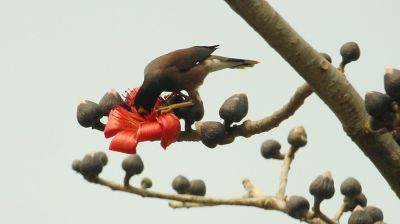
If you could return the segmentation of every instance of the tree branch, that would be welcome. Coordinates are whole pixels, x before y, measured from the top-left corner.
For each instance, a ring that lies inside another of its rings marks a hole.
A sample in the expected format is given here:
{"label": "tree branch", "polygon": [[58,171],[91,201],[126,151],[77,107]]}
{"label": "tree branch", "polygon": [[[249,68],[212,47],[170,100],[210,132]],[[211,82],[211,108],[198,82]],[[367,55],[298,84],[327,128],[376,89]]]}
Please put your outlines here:
{"label": "tree branch", "polygon": [[[89,181],[93,183],[108,187],[112,190],[130,193],[145,197],[162,199],[171,200],[168,205],[173,208],[186,208],[199,207],[223,205],[230,205],[243,206],[256,207],[268,210],[274,210],[286,213],[285,207],[287,203],[283,200],[274,196],[266,196],[258,192],[248,179],[243,179],[243,184],[246,190],[255,192],[255,194],[250,197],[249,196],[232,198],[220,198],[197,196],[185,194],[174,194],[162,193],[134,187],[130,185],[121,184],[98,177]],[[313,218],[306,218],[304,221],[311,224],[327,224],[322,219],[315,217],[313,212],[309,211],[305,216]]]}
{"label": "tree branch", "polygon": [[276,194],[277,197],[281,199],[284,199],[285,197],[285,193],[288,181],[288,175],[290,170],[290,166],[295,157],[295,153],[297,150],[298,149],[290,148],[288,152],[285,156],[282,164],[281,171],[280,182],[279,186],[278,191]]}
{"label": "tree branch", "polygon": [[138,188],[128,185],[128,186],[121,184],[108,180],[98,177],[92,182],[101,185],[106,186],[113,190],[136,194],[145,197],[164,199],[194,204],[201,204],[204,206],[228,205],[249,206],[261,208],[266,209],[271,209],[275,210],[284,211],[285,203],[281,200],[276,199],[278,198],[265,196],[266,197],[255,197],[251,198],[249,197],[227,198],[217,198],[197,196],[185,194],[170,194],[151,191],[144,189]]}
{"label": "tree branch", "polygon": [[[233,126],[231,131],[224,141],[224,144],[228,144],[233,142],[236,137],[241,136],[246,137],[250,137],[253,135],[261,133],[266,132],[274,128],[279,126],[280,123],[287,119],[295,113],[303,104],[306,98],[311,95],[313,91],[308,84],[305,83],[298,88],[287,104],[269,116],[263,118],[259,120],[252,121],[248,120],[237,126]],[[178,141],[200,141],[200,131],[193,131],[187,132],[182,132],[180,136]]]}
{"label": "tree branch", "polygon": [[334,67],[315,50],[291,28],[289,24],[264,0],[250,0],[246,1],[238,0],[225,0],[231,7],[236,12],[257,32],[265,39],[267,43],[279,53],[307,82],[316,93],[328,106],[335,114],[342,124],[344,129],[348,135],[374,164],[389,184],[394,192],[400,197],[400,148],[389,133],[385,134],[381,134],[371,131],[369,124],[370,118],[365,109],[363,100],[353,87],[339,70]]}

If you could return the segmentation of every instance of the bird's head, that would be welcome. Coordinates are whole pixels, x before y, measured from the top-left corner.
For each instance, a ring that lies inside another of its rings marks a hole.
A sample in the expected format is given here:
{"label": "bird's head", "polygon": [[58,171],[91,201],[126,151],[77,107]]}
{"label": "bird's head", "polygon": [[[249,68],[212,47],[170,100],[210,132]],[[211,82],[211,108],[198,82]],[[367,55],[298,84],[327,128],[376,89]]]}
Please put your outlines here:
{"label": "bird's head", "polygon": [[152,111],[159,96],[159,93],[152,91],[147,90],[142,86],[139,90],[134,100],[134,105],[137,112],[143,115],[147,115],[151,114]]}
{"label": "bird's head", "polygon": [[138,94],[135,99],[134,101],[134,105],[137,112],[143,115],[147,115],[150,114],[154,105],[147,99]]}

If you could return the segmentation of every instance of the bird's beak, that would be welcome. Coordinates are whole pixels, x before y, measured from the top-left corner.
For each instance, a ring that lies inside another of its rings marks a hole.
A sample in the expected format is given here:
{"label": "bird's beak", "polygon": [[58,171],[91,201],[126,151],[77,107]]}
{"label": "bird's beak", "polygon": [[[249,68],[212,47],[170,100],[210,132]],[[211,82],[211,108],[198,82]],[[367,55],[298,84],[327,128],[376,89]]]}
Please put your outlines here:
{"label": "bird's beak", "polygon": [[137,109],[138,113],[143,114],[148,114],[148,111],[141,106],[139,106],[138,111]]}

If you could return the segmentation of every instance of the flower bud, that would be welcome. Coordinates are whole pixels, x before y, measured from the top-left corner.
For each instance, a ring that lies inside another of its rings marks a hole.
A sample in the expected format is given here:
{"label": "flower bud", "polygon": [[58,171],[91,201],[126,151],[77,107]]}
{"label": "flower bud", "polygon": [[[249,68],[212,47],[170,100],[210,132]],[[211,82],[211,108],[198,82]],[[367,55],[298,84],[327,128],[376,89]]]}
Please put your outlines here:
{"label": "flower bud", "polygon": [[349,177],[342,182],[340,189],[342,194],[347,197],[350,198],[354,197],[360,194],[362,190],[361,184],[358,181],[358,180],[352,177]]}
{"label": "flower bud", "polygon": [[144,168],[144,165],[142,160],[139,155],[135,155],[137,154],[133,155],[130,155],[123,160],[122,165],[123,170],[125,171],[127,176],[131,176],[141,174]]}
{"label": "flower bud", "polygon": [[107,165],[108,161],[108,158],[105,152],[101,151],[98,151],[94,153],[94,157],[97,159],[99,159],[103,165],[103,166]]}
{"label": "flower bud", "polygon": [[82,100],[78,106],[77,109],[77,117],[78,123],[82,126],[86,128],[90,127],[94,124],[100,121],[101,115],[98,104],[88,100]]}
{"label": "flower bud", "polygon": [[72,169],[79,173],[80,171],[80,167],[81,161],[79,160],[74,160],[72,163]]}
{"label": "flower bud", "polygon": [[376,207],[372,206],[368,206],[364,208],[365,212],[372,218],[374,223],[379,221],[383,221],[384,218],[382,210]]}
{"label": "flower bud", "polygon": [[85,155],[80,164],[80,172],[83,176],[89,180],[91,180],[96,177],[101,173],[103,166],[103,164],[100,159],[96,158],[94,155],[94,153],[90,153]]}
{"label": "flower bud", "polygon": [[281,146],[279,142],[271,139],[272,140],[267,140],[262,143],[261,148],[261,152],[262,156],[266,159],[282,159],[282,156],[280,152]]}
{"label": "flower bud", "polygon": [[210,148],[215,148],[226,136],[226,132],[225,127],[222,123],[213,121],[209,121],[201,123],[200,130],[200,138],[203,144]]}
{"label": "flower bud", "polygon": [[348,42],[344,44],[343,44],[341,48],[340,49],[340,53],[342,57],[342,65],[345,65],[350,62],[359,60],[360,54],[360,49],[357,43],[353,42]]}
{"label": "flower bud", "polygon": [[141,181],[141,188],[143,189],[147,189],[152,187],[152,180],[150,178],[146,177],[144,177]]}
{"label": "flower bud", "polygon": [[308,211],[310,207],[310,205],[307,199],[301,196],[297,196],[293,195],[292,197],[291,195],[286,203],[286,210],[289,215],[290,216],[299,219],[302,217],[306,216],[305,215]]}
{"label": "flower bud", "polygon": [[372,224],[374,223],[371,217],[367,214],[363,208],[359,207],[357,207],[352,213],[350,216],[348,220],[348,224]]}
{"label": "flower bud", "polygon": [[387,94],[393,99],[397,101],[400,101],[400,70],[399,70],[392,68],[388,68],[385,70],[384,79],[384,87]]}
{"label": "flower bud", "polygon": [[102,116],[108,116],[111,110],[116,106],[121,104],[125,102],[123,100],[122,98],[118,92],[114,89],[112,89],[106,93],[101,99],[99,102],[99,109]]}
{"label": "flower bud", "polygon": [[199,180],[194,180],[190,181],[190,186],[188,190],[188,193],[192,195],[203,196],[206,194],[206,186],[203,180],[197,179]]}
{"label": "flower bud", "polygon": [[172,184],[172,188],[179,194],[183,194],[187,193],[190,187],[190,183],[188,179],[184,176],[183,175],[179,175],[173,180]]}
{"label": "flower bud", "polygon": [[247,95],[242,93],[243,94],[236,94],[232,96],[225,100],[219,111],[219,114],[222,119],[228,124],[241,121],[247,114],[248,112],[248,100]]}
{"label": "flower bud", "polygon": [[[191,127],[194,122],[199,121],[203,118],[204,114],[204,106],[202,101],[197,101],[193,106],[175,109],[177,110],[179,110],[177,113],[179,114],[178,118],[184,119],[185,123],[185,130],[191,130]],[[174,114],[175,112],[175,110],[174,109]]]}
{"label": "flower bud", "polygon": [[352,198],[345,197],[344,200],[347,204],[345,208],[345,211],[351,211],[357,206],[365,207],[367,204],[367,200],[366,196],[362,193],[359,194]]}
{"label": "flower bud", "polygon": [[378,92],[374,91],[371,91],[366,93],[365,98],[365,107],[368,113],[372,116],[376,118],[381,118],[385,115],[390,112],[391,108],[391,104],[392,100],[391,99],[388,95]]}
{"label": "flower bud", "polygon": [[303,126],[300,126],[293,129],[289,132],[288,139],[289,144],[294,148],[299,148],[305,146],[307,143],[307,135]]}
{"label": "flower bud", "polygon": [[335,192],[334,183],[330,172],[326,171],[315,179],[310,185],[309,190],[309,192],[313,195],[316,200],[321,201],[325,199],[329,199],[332,198]]}

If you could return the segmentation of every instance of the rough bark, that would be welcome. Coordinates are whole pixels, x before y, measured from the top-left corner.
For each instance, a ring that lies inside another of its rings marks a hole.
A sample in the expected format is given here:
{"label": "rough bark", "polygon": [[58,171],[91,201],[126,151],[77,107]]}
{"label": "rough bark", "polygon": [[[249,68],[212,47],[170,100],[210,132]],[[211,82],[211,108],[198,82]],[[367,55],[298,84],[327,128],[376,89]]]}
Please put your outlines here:
{"label": "rough bark", "polygon": [[381,134],[374,132],[370,129],[369,122],[370,118],[365,109],[363,100],[358,93],[339,70],[333,66],[327,61],[314,49],[264,0],[225,0],[231,7],[238,14],[259,34],[264,38],[266,42],[280,54],[307,82],[315,92],[335,114],[342,124],[345,132],[358,146],[373,163],[389,184],[398,197],[400,197],[400,147],[393,139],[391,134]]}

